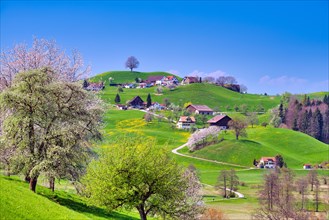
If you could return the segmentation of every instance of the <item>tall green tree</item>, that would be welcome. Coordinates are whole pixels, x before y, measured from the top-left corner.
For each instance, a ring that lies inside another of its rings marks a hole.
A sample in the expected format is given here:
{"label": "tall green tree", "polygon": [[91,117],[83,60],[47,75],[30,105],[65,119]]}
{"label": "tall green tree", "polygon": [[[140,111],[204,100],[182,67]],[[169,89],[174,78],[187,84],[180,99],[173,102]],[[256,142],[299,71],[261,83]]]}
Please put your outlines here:
{"label": "tall green tree", "polygon": [[86,192],[92,203],[106,206],[110,211],[122,207],[128,209],[136,208],[140,214],[140,218],[144,220],[150,215],[156,214],[162,216],[167,216],[175,218],[195,219],[199,213],[200,209],[199,203],[201,199],[199,192],[201,186],[194,172],[190,170],[186,171],[175,162],[164,150],[157,147],[153,141],[144,137],[136,137],[132,138],[124,137],[118,143],[113,145],[110,150],[104,150],[99,159],[92,162],[88,168],[84,181],[86,185]]}
{"label": "tall green tree", "polygon": [[15,76],[12,86],[1,93],[0,100],[1,114],[5,113],[9,115],[4,121],[3,131],[4,147],[13,149],[13,153],[11,156],[12,168],[15,172],[26,174],[30,182],[30,190],[35,191],[39,175],[43,173],[46,176],[52,179],[65,177],[70,178],[77,178],[81,173],[81,169],[85,167],[88,159],[89,151],[87,146],[90,139],[101,137],[98,129],[101,119],[102,110],[101,103],[94,95],[82,89],[80,84],[60,81],[56,80],[52,71],[47,69],[19,73]]}
{"label": "tall green tree", "polygon": [[147,108],[149,108],[152,104],[152,102],[151,97],[150,92],[147,97]]}

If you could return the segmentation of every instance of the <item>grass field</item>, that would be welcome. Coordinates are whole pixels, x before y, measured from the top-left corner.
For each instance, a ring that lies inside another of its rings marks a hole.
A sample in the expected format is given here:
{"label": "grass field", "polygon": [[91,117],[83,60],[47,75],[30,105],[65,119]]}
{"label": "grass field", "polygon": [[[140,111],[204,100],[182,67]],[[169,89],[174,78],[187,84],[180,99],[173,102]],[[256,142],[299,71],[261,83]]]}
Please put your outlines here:
{"label": "grass field", "polygon": [[260,126],[247,129],[248,137],[246,138],[240,138],[240,140],[235,140],[235,139],[231,132],[221,135],[224,137],[224,141],[212,146],[207,147],[189,154],[204,158],[238,164],[246,166],[252,166],[254,159],[258,160],[263,156],[275,156],[278,154],[282,155],[289,168],[302,169],[304,163],[317,164],[328,160],[329,152],[329,146],[309,136],[302,133],[293,131],[291,130],[267,127],[266,128]]}
{"label": "grass field", "polygon": [[121,213],[117,212],[108,213],[104,208],[88,206],[82,198],[74,194],[56,190],[54,193],[50,190],[40,185],[37,188],[37,193],[33,193],[29,188],[28,183],[22,181],[17,177],[11,177],[11,178],[0,175],[0,189],[1,193],[0,200],[0,211],[1,209],[0,220],[25,219],[77,219],[81,220],[86,219],[95,219],[99,220],[104,219],[138,219],[138,213],[128,212]]}
{"label": "grass field", "polygon": [[[269,96],[250,94],[241,94],[212,84],[202,83],[197,83],[189,85],[179,86],[174,90],[170,90],[166,88],[163,89],[163,94],[159,95],[155,92],[156,87],[141,89],[124,89],[124,93],[120,93],[121,103],[125,103],[138,95],[146,102],[147,95],[150,93],[153,101],[163,103],[164,98],[168,99],[173,103],[182,105],[187,102],[191,102],[194,104],[205,104],[212,108],[216,107],[223,111],[234,111],[234,105],[240,106],[244,104],[248,106],[250,111],[256,110],[257,106],[262,105],[267,110],[276,106],[280,103],[280,96]],[[105,82],[106,87],[100,94],[103,100],[113,105],[115,97],[118,92],[116,87],[109,87],[109,77],[114,78],[113,83],[123,83],[134,82],[136,77],[144,79],[152,75],[172,75],[164,72],[147,72],[149,73],[141,72],[119,71],[113,71],[100,74],[92,78],[91,81],[101,81]],[[230,108],[226,109],[228,105]]]}

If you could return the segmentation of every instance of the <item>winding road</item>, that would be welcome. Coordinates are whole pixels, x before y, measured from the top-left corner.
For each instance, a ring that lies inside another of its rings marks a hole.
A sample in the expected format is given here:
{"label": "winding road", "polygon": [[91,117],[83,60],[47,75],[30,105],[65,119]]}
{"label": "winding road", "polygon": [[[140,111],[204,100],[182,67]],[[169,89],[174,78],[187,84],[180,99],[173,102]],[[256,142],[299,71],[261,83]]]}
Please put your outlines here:
{"label": "winding road", "polygon": [[[238,167],[242,168],[253,169],[251,168],[235,164],[228,163],[219,161],[206,159],[192,156],[183,154],[177,151],[187,146],[187,143],[184,144],[172,150],[172,154],[173,153],[177,155],[194,159],[199,160],[205,161],[213,163],[226,165]],[[241,193],[232,190],[233,193],[236,194],[237,198],[245,198],[245,196]],[[213,187],[210,185],[202,183],[204,185]],[[228,191],[230,191],[230,189],[225,189]]]}

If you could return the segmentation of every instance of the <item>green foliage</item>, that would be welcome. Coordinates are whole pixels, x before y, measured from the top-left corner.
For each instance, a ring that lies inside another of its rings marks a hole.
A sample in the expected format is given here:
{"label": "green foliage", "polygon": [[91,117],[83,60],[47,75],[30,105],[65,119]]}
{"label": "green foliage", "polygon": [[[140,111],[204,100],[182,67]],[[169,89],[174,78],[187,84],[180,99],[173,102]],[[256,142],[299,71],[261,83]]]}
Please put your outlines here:
{"label": "green foliage", "polygon": [[144,220],[149,213],[173,216],[180,216],[182,210],[186,211],[192,208],[193,204],[184,203],[187,199],[186,191],[189,186],[189,182],[183,176],[183,170],[169,156],[164,150],[156,147],[154,142],[149,139],[137,136],[133,138],[126,137],[109,149],[104,149],[98,161],[93,161],[90,165],[84,180],[87,194],[91,202],[101,205],[105,205],[108,209],[113,210],[120,207],[124,207],[128,209],[135,208],[139,211],[141,218]]}
{"label": "green foliage", "polygon": [[8,117],[4,120],[3,133],[4,147],[11,148],[13,153],[10,157],[12,164],[10,164],[14,171],[22,173],[31,178],[31,188],[34,192],[38,176],[43,173],[50,177],[62,178],[66,177],[76,181],[88,159],[89,152],[87,145],[90,139],[101,136],[98,130],[100,123],[101,115],[103,111],[99,100],[91,94],[82,89],[81,85],[67,82],[58,81],[53,77],[53,73],[47,69],[18,73],[14,79],[12,86],[3,92],[0,97],[0,104],[2,113],[7,113]]}

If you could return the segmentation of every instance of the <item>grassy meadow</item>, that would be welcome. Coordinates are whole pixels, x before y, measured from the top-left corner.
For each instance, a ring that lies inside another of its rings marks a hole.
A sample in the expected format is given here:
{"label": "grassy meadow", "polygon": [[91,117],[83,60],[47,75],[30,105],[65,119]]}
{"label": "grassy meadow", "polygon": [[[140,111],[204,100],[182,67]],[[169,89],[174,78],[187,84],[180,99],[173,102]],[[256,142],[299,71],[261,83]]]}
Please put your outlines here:
{"label": "grassy meadow", "polygon": [[[234,105],[239,106],[246,104],[251,112],[261,105],[264,107],[265,111],[276,106],[280,103],[280,96],[269,96],[250,94],[243,94],[232,91],[213,84],[203,83],[197,83],[195,84],[180,86],[173,90],[169,90],[168,88],[163,88],[163,94],[156,94],[156,87],[140,89],[123,89],[125,92],[119,93],[122,105],[133,98],[138,95],[145,101],[150,92],[152,100],[161,103],[162,103],[165,98],[169,99],[173,103],[181,105],[188,102],[192,102],[194,104],[202,104],[207,105],[212,108],[219,108],[220,111],[234,111]],[[152,72],[148,73],[124,71],[115,71],[113,72],[107,72],[96,76],[90,79],[96,82],[101,81],[105,81],[105,89],[99,94],[105,102],[114,104],[115,97],[118,92],[118,88],[114,86],[109,86],[109,77],[114,78],[113,83],[123,83],[134,82],[136,77],[145,79],[150,75],[172,75],[164,72]]]}
{"label": "grassy meadow", "polygon": [[0,202],[0,211],[1,209],[0,220],[25,219],[77,219],[81,220],[94,219],[100,220],[104,219],[128,219],[138,219],[138,213],[130,212],[113,212],[111,213],[107,212],[105,208],[99,207],[88,206],[85,200],[73,193],[69,193],[62,190],[55,190],[54,194],[49,188],[38,185],[36,194],[29,190],[29,184],[16,177],[6,177],[0,174],[0,187],[1,191]]}
{"label": "grassy meadow", "polygon": [[[97,94],[108,104],[103,120],[103,140],[92,143],[92,148],[97,152],[106,149],[110,149],[113,143],[118,142],[126,136],[140,135],[154,140],[158,146],[166,149],[179,164],[186,167],[192,164],[196,167],[203,189],[204,200],[209,207],[221,208],[229,219],[249,219],[254,209],[259,206],[257,196],[265,174],[271,171],[264,169],[255,169],[252,164],[254,159],[259,159],[263,156],[274,156],[281,153],[288,167],[294,169],[297,177],[306,176],[309,171],[301,170],[304,163],[317,164],[329,159],[329,146],[305,134],[286,129],[258,126],[247,129],[248,136],[237,141],[231,131],[221,133],[224,141],[192,153],[185,147],[179,151],[186,155],[235,164],[247,167],[241,168],[181,156],[171,153],[172,150],[186,143],[191,133],[187,131],[175,129],[175,125],[163,119],[154,118],[151,122],[146,122],[143,118],[145,113],[138,110],[119,110],[113,106],[115,96],[118,92],[116,87],[109,87],[109,77],[113,79],[112,83],[125,83],[134,82],[136,77],[144,79],[151,75],[172,75],[165,72],[149,72],[111,71],[94,76],[91,81],[104,81],[107,87]],[[53,219],[55,215],[57,219],[138,219],[138,213],[124,211],[108,213],[105,208],[88,206],[86,200],[75,193],[72,186],[67,189],[67,185],[56,184],[56,189],[54,193],[39,184],[36,193],[30,191],[28,185],[17,177],[10,178],[0,175],[0,186],[1,190],[0,205],[1,212],[0,219]],[[187,102],[191,102],[195,104],[205,104],[212,108],[216,108],[232,117],[245,117],[234,111],[234,106],[248,105],[249,111],[255,110],[261,104],[264,108],[266,113],[258,115],[259,123],[269,122],[270,118],[269,110],[280,103],[280,97],[249,94],[240,94],[212,84],[199,83],[190,85],[180,86],[173,90],[165,88],[160,95],[155,92],[156,87],[141,89],[125,89],[120,95],[122,104],[138,95],[145,101],[150,92],[153,101],[162,103],[165,98],[176,104],[182,105]],[[244,185],[240,185],[238,191],[246,196],[242,199],[223,199],[219,191],[215,189],[220,170],[235,169],[240,181]],[[313,93],[310,97],[323,97],[326,93]],[[319,175],[329,175],[329,170],[320,170]],[[320,209],[322,211],[329,209],[328,205],[322,203]],[[164,116],[171,113],[163,112]],[[326,188],[322,188],[323,192],[324,195]]]}

